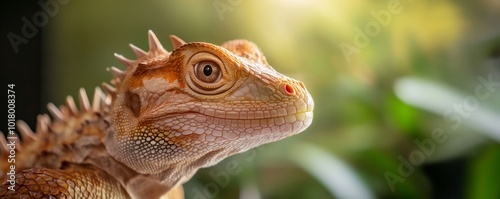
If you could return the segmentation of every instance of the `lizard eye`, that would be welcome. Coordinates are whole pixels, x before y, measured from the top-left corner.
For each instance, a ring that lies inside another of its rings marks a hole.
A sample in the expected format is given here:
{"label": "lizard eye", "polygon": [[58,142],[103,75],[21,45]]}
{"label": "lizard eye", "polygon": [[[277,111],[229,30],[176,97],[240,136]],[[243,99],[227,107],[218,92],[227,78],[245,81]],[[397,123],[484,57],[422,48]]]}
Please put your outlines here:
{"label": "lizard eye", "polygon": [[202,61],[197,63],[196,63],[194,67],[194,72],[196,77],[203,82],[208,83],[213,83],[221,79],[222,73],[220,66],[216,63],[212,61]]}
{"label": "lizard eye", "polygon": [[189,60],[186,66],[186,81],[190,88],[195,92],[199,94],[206,95],[217,95],[222,93],[228,90],[233,86],[236,79],[234,76],[234,72],[228,67],[227,62],[225,62],[219,57],[211,53],[205,52],[200,52],[193,55]]}

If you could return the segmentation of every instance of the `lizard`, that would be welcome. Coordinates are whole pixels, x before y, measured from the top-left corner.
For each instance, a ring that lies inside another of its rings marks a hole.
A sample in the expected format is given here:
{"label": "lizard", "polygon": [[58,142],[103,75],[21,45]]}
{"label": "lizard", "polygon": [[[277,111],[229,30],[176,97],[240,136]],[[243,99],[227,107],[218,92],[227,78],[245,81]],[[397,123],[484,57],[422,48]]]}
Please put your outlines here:
{"label": "lizard", "polygon": [[[303,83],[280,73],[270,66],[262,52],[253,42],[240,39],[227,41],[220,45],[202,42],[186,42],[174,35],[169,36],[174,50],[170,52],[165,49],[151,29],[148,33],[149,52],[145,51],[130,43],[130,48],[137,58],[132,60],[115,53],[115,57],[126,66],[126,71],[113,66],[107,69],[113,76],[112,81],[97,87],[91,100],[83,87],[79,92],[79,107],[72,96],[67,96],[65,104],[58,107],[50,102],[47,106],[52,118],[48,114],[38,115],[35,132],[23,121],[17,121],[19,135],[7,140],[0,135],[1,178],[0,198],[162,198],[173,199],[184,198],[182,184],[189,180],[198,169],[211,166],[232,155],[300,133],[310,126],[313,117],[314,101]],[[15,154],[15,164],[6,164],[8,155]]]}

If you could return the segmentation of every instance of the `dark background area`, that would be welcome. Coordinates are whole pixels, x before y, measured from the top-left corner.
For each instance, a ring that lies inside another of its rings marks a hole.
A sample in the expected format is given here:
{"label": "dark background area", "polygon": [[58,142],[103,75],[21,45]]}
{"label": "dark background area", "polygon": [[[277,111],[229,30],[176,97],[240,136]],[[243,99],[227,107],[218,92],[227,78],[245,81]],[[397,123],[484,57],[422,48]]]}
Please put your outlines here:
{"label": "dark background area", "polygon": [[0,108],[4,120],[0,126],[2,131],[6,134],[7,128],[7,94],[8,84],[15,84],[14,91],[15,89],[16,101],[15,114],[17,119],[21,119],[25,121],[34,129],[36,117],[42,110],[41,105],[41,85],[42,37],[43,28],[37,28],[38,33],[34,34],[33,38],[27,38],[28,42],[19,45],[19,51],[16,53],[7,36],[9,31],[24,38],[22,29],[24,25],[22,17],[31,17],[34,13],[38,12],[40,8],[36,1],[20,0],[18,1],[6,1],[2,2],[2,29],[1,38],[2,50],[1,54],[2,70],[1,76],[2,82],[2,105]]}

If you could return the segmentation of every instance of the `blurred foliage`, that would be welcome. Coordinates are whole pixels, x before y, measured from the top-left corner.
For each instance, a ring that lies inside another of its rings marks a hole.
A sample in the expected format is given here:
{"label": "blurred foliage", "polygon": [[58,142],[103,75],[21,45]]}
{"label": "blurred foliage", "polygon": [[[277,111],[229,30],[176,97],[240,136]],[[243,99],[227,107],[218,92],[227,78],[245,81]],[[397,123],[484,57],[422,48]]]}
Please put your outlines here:
{"label": "blurred foliage", "polygon": [[[228,159],[211,168],[201,170],[185,187],[187,198],[200,198],[198,191],[205,197],[226,198],[338,198],[337,185],[327,183],[308,171],[297,152],[305,149],[301,147],[306,143],[329,155],[331,159],[349,167],[344,176],[334,173],[343,171],[328,167],[330,163],[323,161],[307,163],[317,167],[327,180],[330,175],[342,177],[346,187],[350,187],[349,182],[360,182],[357,189],[346,191],[354,194],[358,192],[368,193],[367,198],[424,198],[437,197],[460,198],[499,198],[500,171],[498,142],[491,135],[500,135],[499,119],[500,115],[500,87],[496,86],[487,99],[479,101],[482,108],[474,109],[469,117],[462,117],[463,124],[455,130],[442,114],[455,107],[452,101],[462,102],[468,96],[474,96],[476,87],[482,83],[476,78],[492,76],[493,81],[500,82],[500,2],[493,0],[465,1],[433,1],[429,0],[409,1],[272,0],[268,1],[228,0],[197,1],[87,1],[72,1],[60,7],[58,13],[43,30],[45,40],[44,51],[44,101],[62,103],[66,94],[75,95],[79,87],[90,89],[111,78],[104,68],[120,64],[112,56],[114,51],[132,58],[133,54],[127,47],[128,42],[147,49],[147,30],[152,29],[169,50],[168,34],[174,34],[187,41],[202,41],[219,44],[226,40],[241,38],[253,41],[263,50],[269,63],[280,72],[304,82],[313,96],[316,105],[313,124],[306,132],[285,140]],[[443,128],[447,139],[442,143],[436,143],[435,148],[409,176],[401,177],[401,157],[411,162],[413,152],[423,150],[414,142],[432,139],[435,128]],[[406,77],[418,78],[432,85],[446,85],[436,94],[428,93],[420,84],[400,88],[414,97],[404,101],[395,91],[395,83]],[[454,159],[463,159],[461,170],[454,170],[456,165],[452,164],[444,170],[457,171],[453,175],[462,180],[450,180],[448,184],[437,184],[435,180],[446,177],[442,175],[430,175],[425,168],[445,164]],[[215,173],[228,172],[227,165],[238,164],[236,175],[229,174],[229,182],[222,181],[218,184]],[[473,126],[478,117],[489,121],[491,132]],[[387,172],[400,176],[402,180],[395,183],[393,192],[385,176]],[[441,98],[447,91],[461,93],[447,103]],[[358,50],[347,56],[341,47],[343,42]],[[357,29],[368,35],[362,43]],[[322,157],[315,153],[310,153],[311,159]],[[419,100],[419,105],[411,104],[411,100]],[[443,102],[444,106],[436,106],[436,102]]]}

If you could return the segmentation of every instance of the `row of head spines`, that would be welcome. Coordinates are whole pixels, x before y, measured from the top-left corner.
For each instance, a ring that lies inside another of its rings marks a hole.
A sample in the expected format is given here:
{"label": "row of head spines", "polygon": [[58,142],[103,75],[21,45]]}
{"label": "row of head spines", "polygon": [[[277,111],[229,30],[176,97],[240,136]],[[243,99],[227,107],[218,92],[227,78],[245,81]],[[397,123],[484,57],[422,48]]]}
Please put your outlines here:
{"label": "row of head spines", "polygon": [[[153,31],[149,30],[148,35],[149,50],[147,53],[143,50],[132,44],[128,44],[136,57],[136,60],[132,60],[125,57],[119,54],[115,53],[115,57],[124,65],[126,66],[126,71],[123,71],[113,66],[107,69],[107,70],[113,74],[113,79],[111,80],[111,84],[103,83],[103,88],[110,94],[114,96],[116,95],[116,88],[120,86],[121,83],[129,73],[133,73],[139,65],[148,65],[148,62],[154,61],[160,59],[168,59],[171,53],[165,50],[163,46]],[[186,42],[174,35],[170,35],[170,39],[174,50],[185,44]]]}

